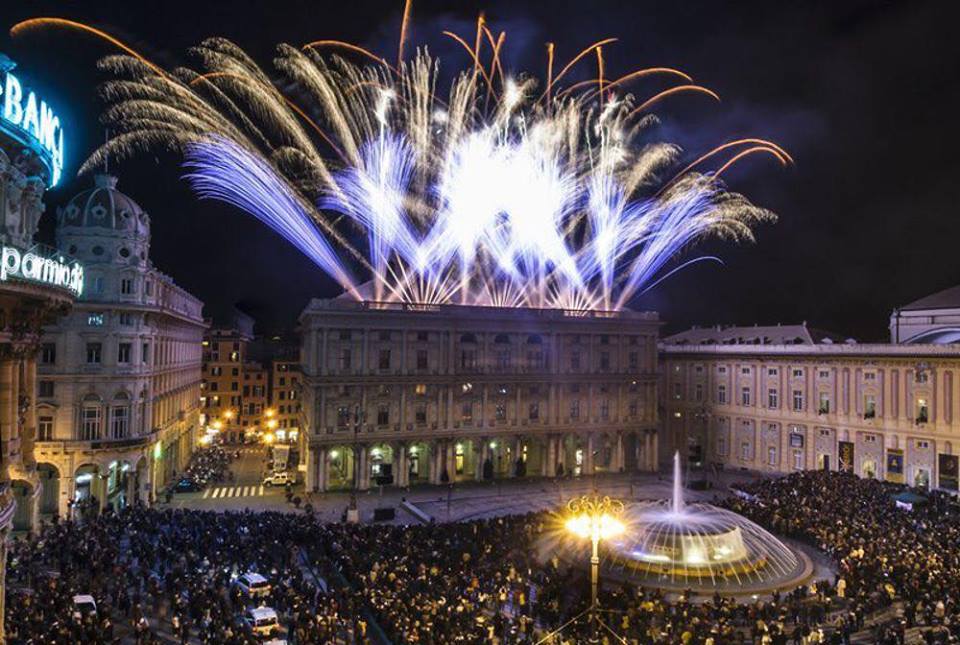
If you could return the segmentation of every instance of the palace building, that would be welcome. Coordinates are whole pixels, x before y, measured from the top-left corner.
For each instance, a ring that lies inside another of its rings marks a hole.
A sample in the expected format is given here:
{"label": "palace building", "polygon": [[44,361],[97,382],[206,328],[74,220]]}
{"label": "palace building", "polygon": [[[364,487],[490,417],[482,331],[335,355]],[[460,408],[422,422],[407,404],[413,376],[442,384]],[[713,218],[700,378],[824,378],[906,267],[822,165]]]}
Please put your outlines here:
{"label": "palace building", "polygon": [[661,344],[664,449],[678,450],[691,462],[777,473],[808,469],[838,469],[894,482],[957,491],[960,448],[960,345],[954,344],[957,318],[948,311],[960,312],[960,289],[952,289],[895,311],[891,319],[891,337],[902,342],[862,344],[800,325],[765,327],[721,327],[692,330],[664,338]]}
{"label": "palace building", "polygon": [[534,476],[656,469],[657,459],[657,339],[659,323],[656,313],[565,311],[447,305],[429,306],[360,302],[340,298],[311,301],[300,317],[302,414],[300,428],[306,453],[306,490],[322,491],[340,488],[366,489],[378,482],[403,486],[417,482],[439,483],[530,475]]}
{"label": "palace building", "polygon": [[93,186],[72,198],[57,214],[56,236],[58,245],[84,262],[87,286],[70,314],[46,328],[41,347],[37,413],[38,425],[36,452],[40,477],[44,484],[40,511],[68,516],[74,502],[94,498],[101,508],[109,504],[119,508],[137,498],[146,503],[186,465],[200,434],[201,342],[206,326],[202,317],[202,303],[158,270],[150,261],[150,217],[135,201],[117,189],[117,178],[102,174],[95,177]]}

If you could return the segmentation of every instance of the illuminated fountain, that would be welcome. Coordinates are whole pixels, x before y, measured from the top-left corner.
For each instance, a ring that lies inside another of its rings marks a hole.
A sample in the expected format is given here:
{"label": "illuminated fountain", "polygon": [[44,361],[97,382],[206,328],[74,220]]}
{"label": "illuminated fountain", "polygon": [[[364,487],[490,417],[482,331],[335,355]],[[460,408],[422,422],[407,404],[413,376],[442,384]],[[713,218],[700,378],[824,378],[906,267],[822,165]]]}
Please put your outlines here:
{"label": "illuminated fountain", "polygon": [[777,538],[753,522],[731,511],[703,503],[685,503],[683,498],[679,452],[674,456],[673,499],[633,504],[626,509],[624,519],[630,530],[608,543],[615,557],[612,564],[620,566],[633,577],[638,577],[658,586],[675,586],[679,588],[703,588],[748,591],[786,586],[809,574],[809,559],[790,548]]}

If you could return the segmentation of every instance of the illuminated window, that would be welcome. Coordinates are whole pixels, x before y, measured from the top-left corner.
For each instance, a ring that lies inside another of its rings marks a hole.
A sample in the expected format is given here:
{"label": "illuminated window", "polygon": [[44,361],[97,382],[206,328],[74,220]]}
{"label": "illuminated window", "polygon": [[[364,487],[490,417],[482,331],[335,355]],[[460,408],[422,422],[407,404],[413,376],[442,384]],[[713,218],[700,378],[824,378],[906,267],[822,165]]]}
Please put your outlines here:
{"label": "illuminated window", "polygon": [[426,384],[416,384],[415,387],[415,394],[420,395],[425,395],[427,391],[427,387]]}

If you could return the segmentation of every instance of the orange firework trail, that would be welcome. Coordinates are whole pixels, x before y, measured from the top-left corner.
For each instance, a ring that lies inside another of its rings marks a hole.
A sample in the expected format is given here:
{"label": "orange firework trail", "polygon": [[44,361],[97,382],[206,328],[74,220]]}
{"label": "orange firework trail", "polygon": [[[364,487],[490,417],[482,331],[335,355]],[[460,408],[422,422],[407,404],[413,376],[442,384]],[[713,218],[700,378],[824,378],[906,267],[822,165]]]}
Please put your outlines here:
{"label": "orange firework trail", "polygon": [[751,154],[763,152],[767,153],[778,159],[782,165],[786,165],[787,161],[782,155],[772,148],[765,146],[755,146],[739,152],[716,171],[714,175],[718,177],[738,161]]}
{"label": "orange firework trail", "polygon": [[404,59],[404,49],[408,31],[408,25],[411,13],[412,4],[412,0],[405,0],[405,3],[402,17],[398,51],[397,67],[399,68],[402,64]]}
{"label": "orange firework trail", "polygon": [[646,100],[631,112],[628,116],[632,116],[645,110],[662,99],[681,92],[697,92],[705,94],[713,98],[719,102],[721,98],[716,93],[709,89],[698,85],[681,85],[663,91]]}
{"label": "orange firework trail", "polygon": [[598,69],[598,73],[597,84],[598,88],[597,90],[600,107],[601,109],[603,108],[604,94],[604,64],[602,50],[602,46],[598,46],[596,49]]}
{"label": "orange firework trail", "polygon": [[369,50],[354,44],[348,42],[336,40],[317,40],[306,44],[301,48],[304,50],[323,47],[330,47],[346,49],[364,55],[381,64],[393,70],[387,60],[374,54]]}
{"label": "orange firework trail", "polygon": [[106,41],[122,50],[146,65],[158,75],[169,78],[168,74],[162,69],[155,65],[142,55],[122,41],[99,29],[83,23],[55,17],[39,17],[22,21],[14,25],[10,30],[11,36],[17,36],[29,29],[51,26],[60,26],[80,30],[94,35]]}
{"label": "orange firework trail", "polygon": [[617,42],[618,38],[609,38],[603,39],[587,47],[578,54],[563,68],[559,74],[548,83],[545,94],[579,61],[597,47],[601,47],[607,44]]}

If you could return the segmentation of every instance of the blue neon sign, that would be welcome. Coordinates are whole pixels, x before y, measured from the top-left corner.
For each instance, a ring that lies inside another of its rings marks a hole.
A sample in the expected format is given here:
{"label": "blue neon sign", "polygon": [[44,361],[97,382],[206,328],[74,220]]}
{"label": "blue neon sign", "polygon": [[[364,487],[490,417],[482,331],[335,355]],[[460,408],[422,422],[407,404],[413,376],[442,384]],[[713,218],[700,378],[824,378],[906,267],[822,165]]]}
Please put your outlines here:
{"label": "blue neon sign", "polygon": [[0,71],[3,75],[0,91],[0,127],[23,144],[34,150],[49,172],[49,187],[55,186],[59,181],[62,174],[65,156],[63,127],[59,118],[52,108],[30,88],[25,86],[12,71],[14,64],[8,59],[0,61]]}

